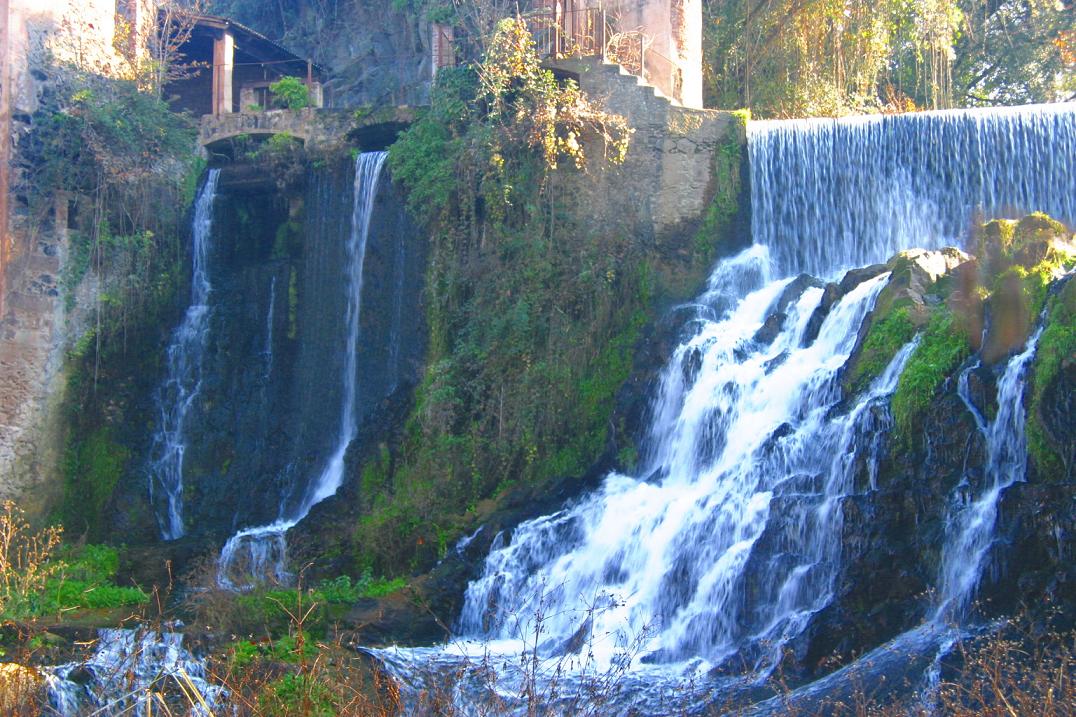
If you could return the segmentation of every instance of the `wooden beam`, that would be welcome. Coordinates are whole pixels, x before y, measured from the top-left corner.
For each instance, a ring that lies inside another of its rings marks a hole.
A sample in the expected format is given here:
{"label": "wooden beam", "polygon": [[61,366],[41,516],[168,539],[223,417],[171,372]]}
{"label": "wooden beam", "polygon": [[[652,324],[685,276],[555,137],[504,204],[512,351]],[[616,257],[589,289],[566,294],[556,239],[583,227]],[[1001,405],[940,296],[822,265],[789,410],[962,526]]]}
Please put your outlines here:
{"label": "wooden beam", "polygon": [[235,48],[234,37],[230,32],[226,31],[214,38],[213,53],[213,76],[212,91],[213,95],[212,110],[213,115],[227,114],[233,112],[233,81]]}

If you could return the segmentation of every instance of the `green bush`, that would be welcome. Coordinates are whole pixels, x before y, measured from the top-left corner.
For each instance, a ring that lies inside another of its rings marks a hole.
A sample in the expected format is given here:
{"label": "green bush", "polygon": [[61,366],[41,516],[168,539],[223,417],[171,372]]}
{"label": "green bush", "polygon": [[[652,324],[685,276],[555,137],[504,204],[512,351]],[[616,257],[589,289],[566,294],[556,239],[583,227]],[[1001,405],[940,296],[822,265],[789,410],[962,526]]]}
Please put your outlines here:
{"label": "green bush", "polygon": [[269,85],[269,90],[276,102],[291,110],[298,110],[310,106],[310,98],[309,89],[303,81],[297,77],[287,76]]}

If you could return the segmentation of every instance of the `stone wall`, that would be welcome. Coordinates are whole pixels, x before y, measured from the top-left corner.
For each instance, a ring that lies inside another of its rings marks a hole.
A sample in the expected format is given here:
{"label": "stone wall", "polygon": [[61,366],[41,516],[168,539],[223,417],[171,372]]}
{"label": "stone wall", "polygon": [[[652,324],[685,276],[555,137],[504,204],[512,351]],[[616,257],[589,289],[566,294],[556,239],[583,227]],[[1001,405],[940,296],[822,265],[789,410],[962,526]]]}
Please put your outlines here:
{"label": "stone wall", "polygon": [[[126,59],[116,51],[128,31],[117,21],[115,0],[62,0],[45,3],[28,0],[0,1],[0,61],[3,86],[0,92],[0,185],[0,291],[0,499],[21,497],[25,508],[33,512],[47,504],[62,449],[57,408],[62,398],[62,369],[65,350],[80,331],[68,317],[59,281],[67,250],[67,204],[62,200],[48,216],[31,215],[23,183],[20,145],[30,129],[31,116],[38,109],[41,96],[54,80],[53,61],[77,64],[83,69],[107,76],[127,76]],[[140,7],[146,0],[132,0],[132,7]]]}
{"label": "stone wall", "polygon": [[308,149],[322,148],[340,143],[350,137],[357,137],[361,146],[363,134],[375,134],[379,127],[402,127],[414,120],[414,112],[410,107],[383,108],[366,114],[350,109],[327,109],[275,110],[259,112],[245,112],[203,116],[199,128],[199,144],[212,152],[214,145],[244,135],[256,136],[261,135],[284,134],[303,140]]}
{"label": "stone wall", "polygon": [[589,98],[598,102],[608,111],[624,116],[634,130],[625,163],[586,175],[581,180],[581,191],[593,193],[595,221],[636,233],[642,230],[641,240],[658,241],[669,235],[690,233],[700,225],[715,194],[722,188],[715,185],[731,178],[715,176],[714,164],[717,154],[725,147],[741,148],[747,140],[739,120],[731,112],[691,109],[674,105],[616,65],[601,62],[596,58],[557,61],[555,69],[574,75]]}

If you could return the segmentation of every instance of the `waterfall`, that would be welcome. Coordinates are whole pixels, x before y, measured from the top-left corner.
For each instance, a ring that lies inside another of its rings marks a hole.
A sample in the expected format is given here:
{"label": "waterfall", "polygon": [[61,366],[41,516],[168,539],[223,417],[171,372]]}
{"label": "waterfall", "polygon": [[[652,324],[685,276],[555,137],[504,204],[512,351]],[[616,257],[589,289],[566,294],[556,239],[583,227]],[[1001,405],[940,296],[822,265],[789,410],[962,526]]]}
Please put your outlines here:
{"label": "waterfall", "polygon": [[276,297],[276,276],[271,277],[266,324],[266,331],[262,354],[265,366],[263,376],[267,383],[271,377],[273,362],[273,349],[274,321]]}
{"label": "waterfall", "polygon": [[[190,304],[181,323],[174,332],[167,353],[167,377],[154,396],[159,418],[150,453],[149,480],[150,495],[157,510],[157,518],[162,539],[173,540],[184,536],[183,515],[183,463],[186,446],[185,428],[188,416],[201,387],[203,361],[208,341],[211,287],[208,264],[212,233],[212,216],[220,170],[212,168],[196,200],[192,236],[192,271]],[[163,505],[159,504],[158,494],[163,498]]]}
{"label": "waterfall", "polygon": [[967,371],[962,373],[958,392],[973,415],[988,451],[982,489],[977,497],[972,497],[972,489],[965,479],[958,488],[947,521],[945,542],[942,554],[938,604],[935,615],[937,621],[960,620],[981,578],[986,555],[993,541],[999,501],[1004,490],[1025,478],[1027,456],[1023,399],[1026,370],[1034,357],[1044,326],[1040,324],[1022,351],[1010,358],[997,385],[997,415],[988,423],[969,398],[967,384]]}
{"label": "waterfall", "polygon": [[[484,575],[469,586],[459,628],[467,636],[502,639],[531,632],[536,613],[545,612],[543,631],[552,643],[567,642],[587,620],[591,634],[649,634],[644,650],[647,661],[674,662],[700,657],[714,664],[748,648],[764,651],[768,658],[827,602],[839,556],[840,522],[839,499],[846,493],[855,456],[858,420],[867,405],[891,391],[897,368],[847,412],[833,412],[841,398],[837,374],[853,348],[858,328],[888,276],[884,275],[859,285],[830,313],[815,343],[800,347],[806,324],[821,297],[821,289],[808,289],[790,305],[783,332],[769,345],[751,339],[789,282],[774,281],[744,298],[733,312],[717,320],[700,319],[697,334],[680,346],[665,370],[655,408],[653,460],[635,477],[611,475],[599,491],[571,509],[521,525],[508,545],[488,556]],[[754,561],[753,550],[762,540],[774,560]],[[618,650],[616,639],[603,647]]]}
{"label": "waterfall", "polygon": [[345,358],[341,381],[341,402],[338,414],[338,427],[333,447],[317,476],[306,485],[297,502],[289,506],[286,498],[281,501],[277,520],[269,524],[239,531],[228,540],[221,552],[217,578],[221,586],[231,589],[243,588],[251,578],[285,582],[289,577],[286,570],[286,532],[306,516],[314,505],[335,493],[343,481],[345,454],[358,430],[357,411],[359,397],[358,364],[363,278],[367,240],[380,177],[387,153],[383,152],[360,153],[356,158],[351,229],[346,247],[347,259],[345,267],[347,300],[345,322],[346,332],[343,337]]}
{"label": "waterfall", "polygon": [[959,246],[973,219],[1021,216],[1032,211],[1042,211],[1070,225],[1076,224],[1076,103],[998,109],[962,110],[848,118],[749,123],[750,176],[753,241],[770,247],[782,273],[801,271],[827,277],[840,269],[884,261],[899,251],[915,247]]}
{"label": "waterfall", "polygon": [[[609,474],[599,488],[560,510],[496,536],[480,577],[469,584],[457,626],[458,640],[443,648],[372,650],[414,700],[453,673],[461,677],[449,697],[470,712],[492,695],[496,713],[525,713],[529,663],[566,693],[572,680],[613,672],[628,684],[630,710],[663,712],[655,696],[660,684],[718,680],[721,674],[767,675],[787,647],[831,601],[841,567],[842,500],[853,491],[853,476],[864,475],[872,488],[890,424],[886,404],[919,339],[904,346],[867,390],[856,396],[842,396],[839,376],[888,274],[859,283],[830,310],[813,342],[805,339],[808,321],[822,298],[822,290],[791,278],[801,272],[834,279],[853,267],[885,261],[899,250],[959,244],[975,220],[1043,211],[1070,223],[1076,222],[1076,115],[1072,104],[849,119],[751,123],[748,130],[753,246],[718,263],[682,328],[683,338],[660,375],[640,467],[633,475]],[[1038,334],[1010,364],[999,388],[1005,407],[990,426],[992,488],[954,514],[943,583],[946,603],[963,600],[977,579],[992,534],[997,496],[1022,474],[1022,379]],[[767,317],[785,315],[774,338],[759,331]],[[935,639],[909,633],[905,645]]]}

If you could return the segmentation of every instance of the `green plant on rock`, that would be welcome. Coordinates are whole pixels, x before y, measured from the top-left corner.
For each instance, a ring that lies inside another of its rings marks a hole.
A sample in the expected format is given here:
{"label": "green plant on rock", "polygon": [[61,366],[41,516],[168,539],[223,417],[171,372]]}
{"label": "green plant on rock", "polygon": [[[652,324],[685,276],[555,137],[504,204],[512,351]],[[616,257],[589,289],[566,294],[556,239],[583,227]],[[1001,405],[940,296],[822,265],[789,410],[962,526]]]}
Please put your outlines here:
{"label": "green plant on rock", "polygon": [[880,317],[872,317],[868,331],[846,383],[854,393],[865,389],[872,380],[883,372],[899,349],[914,337],[916,330],[909,307],[905,305],[891,307],[889,312]]}
{"label": "green plant on rock", "polygon": [[1059,480],[1073,470],[1071,450],[1068,456],[1063,456],[1059,449],[1071,440],[1071,436],[1057,435],[1050,431],[1043,419],[1047,404],[1063,371],[1069,370],[1076,355],[1076,283],[1069,280],[1058,296],[1051,299],[1047,313],[1046,324],[1039,341],[1033,365],[1030,383],[1030,398],[1026,420],[1026,431],[1029,455],[1040,476],[1047,480]]}
{"label": "green plant on rock", "polygon": [[954,325],[953,318],[946,307],[938,307],[932,315],[923,333],[919,344],[909,360],[898,382],[891,404],[898,444],[911,447],[918,440],[920,420],[942,383],[971,352],[967,336]]}

